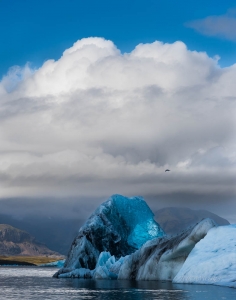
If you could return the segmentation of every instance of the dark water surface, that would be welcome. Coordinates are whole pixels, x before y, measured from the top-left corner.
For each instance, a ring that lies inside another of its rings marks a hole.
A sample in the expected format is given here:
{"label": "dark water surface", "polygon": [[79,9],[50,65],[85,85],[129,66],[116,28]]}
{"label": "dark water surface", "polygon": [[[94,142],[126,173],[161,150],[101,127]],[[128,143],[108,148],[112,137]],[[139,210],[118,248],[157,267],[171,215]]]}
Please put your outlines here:
{"label": "dark water surface", "polygon": [[56,270],[55,268],[16,267],[0,267],[0,299],[85,299],[120,300],[184,300],[212,300],[225,299],[236,300],[236,289],[206,285],[173,284],[168,282],[144,281],[140,282],[132,281],[100,280],[78,279],[57,279],[52,277]]}

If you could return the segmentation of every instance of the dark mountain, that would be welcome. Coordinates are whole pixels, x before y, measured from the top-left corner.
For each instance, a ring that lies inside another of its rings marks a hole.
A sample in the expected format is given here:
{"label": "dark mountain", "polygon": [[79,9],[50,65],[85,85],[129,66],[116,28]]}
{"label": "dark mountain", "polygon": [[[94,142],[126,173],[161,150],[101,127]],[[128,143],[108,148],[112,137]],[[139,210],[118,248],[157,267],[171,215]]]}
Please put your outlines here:
{"label": "dark mountain", "polygon": [[[84,223],[86,219],[90,216],[89,209],[87,213],[83,211],[80,202],[69,200],[64,203],[58,203],[55,201],[31,201],[9,199],[5,201],[0,201],[0,224],[7,224],[28,232],[31,235],[35,236],[38,242],[44,244],[50,249],[65,255],[67,255],[74,239],[77,235],[80,228]],[[210,212],[202,210],[193,210],[186,208],[174,208],[164,208],[155,212],[156,220],[161,226],[165,232],[170,234],[179,232],[191,225],[193,225],[204,218],[208,217],[216,221],[220,225],[229,224],[228,221]],[[94,207],[91,206],[90,210],[93,211],[97,206],[95,202]]]}
{"label": "dark mountain", "polygon": [[159,210],[155,212],[155,220],[157,221],[167,234],[173,234],[178,233],[184,230],[188,227],[194,225],[199,222],[203,219],[205,218],[209,218],[213,220],[219,225],[226,225],[230,224],[228,221],[215,214],[205,210],[193,210],[188,208],[176,207],[167,207],[169,208],[164,208]]}
{"label": "dark mountain", "polygon": [[53,251],[49,249],[44,245],[36,241],[34,237],[27,232],[11,226],[6,224],[0,224],[0,255],[15,256],[19,256],[23,255],[28,256],[59,256],[59,253]]}
{"label": "dark mountain", "polygon": [[38,242],[44,244],[49,248],[64,255],[67,255],[74,237],[77,235],[79,229],[82,225],[84,221],[77,219],[64,219],[57,217],[46,217],[41,215],[39,216],[26,216],[20,219],[17,219],[11,216],[7,215],[0,214],[0,223],[5,223],[18,228],[25,231],[29,232],[31,235],[35,236]]}
{"label": "dark mountain", "polygon": [[44,244],[49,248],[62,254],[67,255],[73,240],[86,219],[89,217],[90,213],[85,210],[92,205],[89,202],[85,209],[79,200],[70,198],[61,200],[59,199],[41,199],[19,198],[13,198],[11,199],[0,199],[0,224],[8,224],[25,231],[36,237],[37,241]]}

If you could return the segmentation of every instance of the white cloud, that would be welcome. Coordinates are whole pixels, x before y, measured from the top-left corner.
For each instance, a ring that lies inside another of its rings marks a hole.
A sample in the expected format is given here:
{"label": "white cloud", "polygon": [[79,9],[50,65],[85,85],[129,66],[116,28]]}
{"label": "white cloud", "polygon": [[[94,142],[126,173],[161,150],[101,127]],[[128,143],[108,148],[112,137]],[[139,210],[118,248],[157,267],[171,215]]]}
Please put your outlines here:
{"label": "white cloud", "polygon": [[[183,43],[165,44],[158,42],[138,45],[131,53],[121,54],[112,42],[99,38],[89,38],[78,41],[70,48],[66,50],[58,61],[48,60],[37,70],[30,70],[28,66],[20,71],[17,67],[17,84],[15,84],[15,73],[11,72],[5,76],[0,85],[0,191],[3,196],[64,195],[96,195],[101,196],[115,193],[151,195],[175,192],[182,192],[214,194],[214,193],[235,195],[234,181],[236,173],[235,154],[235,140],[236,66],[220,69],[216,60],[209,57],[204,53],[189,51]],[[172,170],[167,174],[163,171],[168,167]]]}

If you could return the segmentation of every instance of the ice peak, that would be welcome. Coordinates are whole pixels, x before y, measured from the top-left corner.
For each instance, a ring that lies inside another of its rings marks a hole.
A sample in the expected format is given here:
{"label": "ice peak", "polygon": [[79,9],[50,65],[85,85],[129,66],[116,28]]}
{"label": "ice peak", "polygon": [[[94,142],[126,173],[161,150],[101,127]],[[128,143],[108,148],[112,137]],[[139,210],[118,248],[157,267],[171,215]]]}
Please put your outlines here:
{"label": "ice peak", "polygon": [[111,196],[108,200],[101,204],[90,217],[80,230],[72,245],[72,246],[64,267],[83,268],[91,269],[95,267],[100,253],[104,251],[108,252],[118,258],[132,253],[149,240],[154,238],[161,237],[165,234],[159,225],[154,219],[154,214],[142,197],[136,196],[131,198],[116,194]]}

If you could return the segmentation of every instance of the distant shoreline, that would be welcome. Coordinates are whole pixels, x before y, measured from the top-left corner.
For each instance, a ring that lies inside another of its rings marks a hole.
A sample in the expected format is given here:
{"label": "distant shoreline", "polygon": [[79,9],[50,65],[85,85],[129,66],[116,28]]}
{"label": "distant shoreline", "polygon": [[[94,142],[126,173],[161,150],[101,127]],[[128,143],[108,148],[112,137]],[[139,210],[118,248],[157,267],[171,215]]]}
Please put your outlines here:
{"label": "distant shoreline", "polygon": [[11,260],[0,260],[0,266],[4,266],[13,265],[13,266],[15,265],[30,266],[36,266],[38,265],[26,262],[17,261]]}
{"label": "distant shoreline", "polygon": [[65,258],[63,257],[58,257],[34,256],[0,256],[0,266],[14,265],[31,266],[37,266],[37,265],[49,263],[63,259]]}

